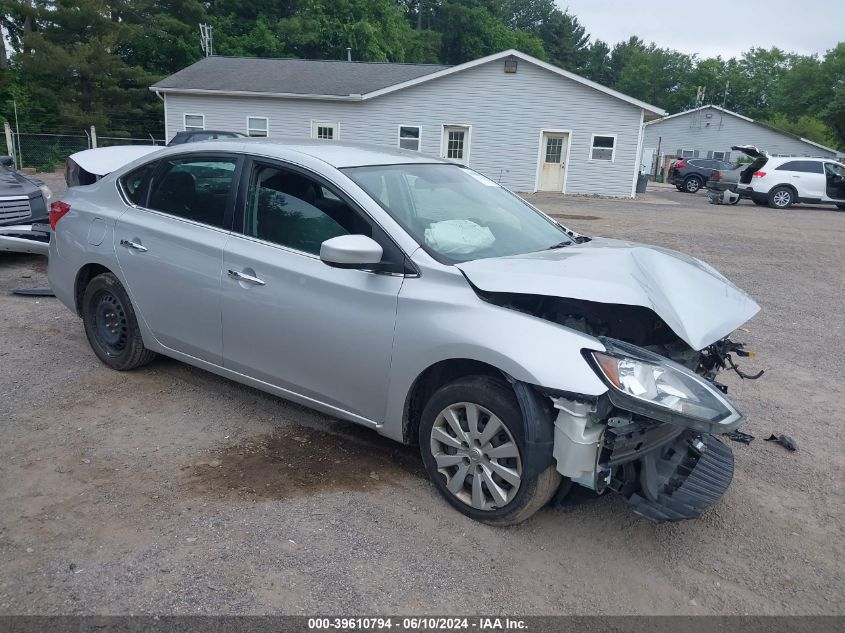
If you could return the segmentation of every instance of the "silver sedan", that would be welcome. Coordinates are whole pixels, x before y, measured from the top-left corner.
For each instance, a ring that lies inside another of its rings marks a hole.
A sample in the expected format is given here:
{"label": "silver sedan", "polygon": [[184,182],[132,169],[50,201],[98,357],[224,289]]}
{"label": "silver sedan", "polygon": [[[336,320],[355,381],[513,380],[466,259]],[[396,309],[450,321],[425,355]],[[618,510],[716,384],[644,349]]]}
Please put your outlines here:
{"label": "silver sedan", "polygon": [[574,485],[621,494],[639,514],[657,521],[694,518],[720,497],[732,479],[733,455],[716,436],[734,430],[743,418],[714,378],[731,356],[744,350],[728,336],[758,311],[756,303],[707,264],[672,251],[576,234],[487,178],[466,167],[413,152],[321,142],[236,139],[181,146],[153,152],[52,204],[49,279],[58,299],[80,315],[94,354],[115,370],[137,369],[163,354],[372,429],[399,442],[419,444],[423,462],[436,487],[453,507],[478,520],[502,526],[522,521]]}

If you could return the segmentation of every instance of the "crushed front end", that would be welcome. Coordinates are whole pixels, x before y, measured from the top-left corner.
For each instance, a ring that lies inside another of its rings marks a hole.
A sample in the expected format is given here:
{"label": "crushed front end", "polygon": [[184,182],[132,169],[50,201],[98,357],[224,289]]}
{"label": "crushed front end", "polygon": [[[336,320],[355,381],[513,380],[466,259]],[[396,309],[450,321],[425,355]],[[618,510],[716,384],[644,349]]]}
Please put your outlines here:
{"label": "crushed front end", "polygon": [[675,521],[697,517],[724,494],[732,480],[734,468],[733,451],[717,437],[734,430],[742,423],[743,417],[725,394],[726,388],[714,381],[719,368],[729,367],[745,377],[732,362],[729,352],[741,352],[743,348],[726,338],[680,363],[638,346],[602,337],[606,352],[585,352],[588,362],[609,387],[608,392],[595,400],[571,394],[550,394],[556,410],[554,452],[558,471],[573,482],[602,494],[608,490],[618,493],[628,501],[637,513],[656,522]]}

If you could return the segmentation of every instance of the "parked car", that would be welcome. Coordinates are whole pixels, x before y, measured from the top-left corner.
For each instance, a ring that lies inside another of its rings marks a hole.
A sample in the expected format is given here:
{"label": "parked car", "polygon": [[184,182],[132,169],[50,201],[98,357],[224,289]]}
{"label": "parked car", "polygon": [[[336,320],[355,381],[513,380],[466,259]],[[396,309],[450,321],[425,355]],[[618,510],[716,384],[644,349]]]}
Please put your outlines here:
{"label": "parked car", "polygon": [[162,146],[148,145],[120,145],[84,150],[70,155],[66,161],[65,168],[65,180],[68,187],[92,184],[112,171],[127,164],[162,148]]}
{"label": "parked car", "polygon": [[725,204],[736,205],[740,201],[740,197],[736,190],[737,190],[739,178],[745,166],[739,164],[730,169],[724,170],[718,169],[714,169],[711,173],[706,185],[710,202],[716,204]]}
{"label": "parked car", "polygon": [[499,526],[521,522],[572,484],[621,494],[639,514],[657,521],[694,518],[723,495],[733,476],[733,452],[717,436],[737,428],[744,418],[715,379],[732,354],[748,355],[728,336],[760,310],[754,300],[705,263],[674,251],[617,240],[583,236],[564,227],[491,180],[459,164],[397,149],[307,141],[263,141],[213,141],[169,148],[121,168],[51,204],[49,279],[57,298],[81,317],[88,341],[101,362],[117,370],[137,369],[162,354],[372,429],[399,442],[419,444],[424,465],[438,490],[453,507],[475,519]]}
{"label": "parked car", "polygon": [[845,166],[832,159],[801,157],[770,156],[759,148],[751,146],[737,146],[731,149],[743,152],[754,159],[741,173],[737,190],[740,196],[750,199],[757,204],[782,209],[787,208],[796,203],[819,204],[832,204],[841,210],[845,210]]}
{"label": "parked car", "polygon": [[175,136],[168,142],[168,146],[178,145],[186,143],[229,138],[244,138],[247,136],[237,132],[217,130],[192,130],[190,131],[183,131],[177,132]]}
{"label": "parked car", "polygon": [[678,190],[690,193],[696,193],[704,186],[713,170],[728,170],[734,168],[732,163],[714,159],[704,159],[698,158],[686,159],[682,158],[673,162],[670,166],[668,174],[667,182],[675,185]]}
{"label": "parked car", "polygon": [[47,242],[50,234],[47,224],[48,216],[48,206],[51,196],[51,191],[40,179],[15,171],[13,158],[4,155],[0,160],[0,251],[39,254],[47,254],[48,248]]}

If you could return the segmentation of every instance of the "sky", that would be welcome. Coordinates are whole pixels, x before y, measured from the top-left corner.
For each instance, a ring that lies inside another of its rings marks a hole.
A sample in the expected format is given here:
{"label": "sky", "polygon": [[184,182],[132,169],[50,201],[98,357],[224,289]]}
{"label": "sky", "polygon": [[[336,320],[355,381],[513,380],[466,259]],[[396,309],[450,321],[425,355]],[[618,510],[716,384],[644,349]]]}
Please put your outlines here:
{"label": "sky", "polygon": [[821,54],[845,39],[845,0],[555,0],[561,9],[569,8],[591,36],[591,40],[600,39],[612,45],[635,34],[647,43],[654,42],[659,46],[705,57],[720,55],[724,58],[738,56],[753,46],[767,48],[774,46],[790,52],[805,54]]}

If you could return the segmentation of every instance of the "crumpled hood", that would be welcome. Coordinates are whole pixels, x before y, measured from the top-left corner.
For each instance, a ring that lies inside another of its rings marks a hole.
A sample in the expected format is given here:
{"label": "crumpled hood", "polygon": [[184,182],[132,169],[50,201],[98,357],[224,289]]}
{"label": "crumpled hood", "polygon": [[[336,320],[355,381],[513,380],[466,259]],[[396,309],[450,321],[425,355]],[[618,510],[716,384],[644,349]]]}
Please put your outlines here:
{"label": "crumpled hood", "polygon": [[729,334],[756,314],[760,309],[757,303],[710,266],[692,257],[667,249],[617,240],[595,238],[588,242],[552,250],[506,257],[474,260],[456,265],[474,285],[484,291],[540,295],[586,300],[600,303],[632,305],[650,308],[682,339],[694,349],[699,350]]}

